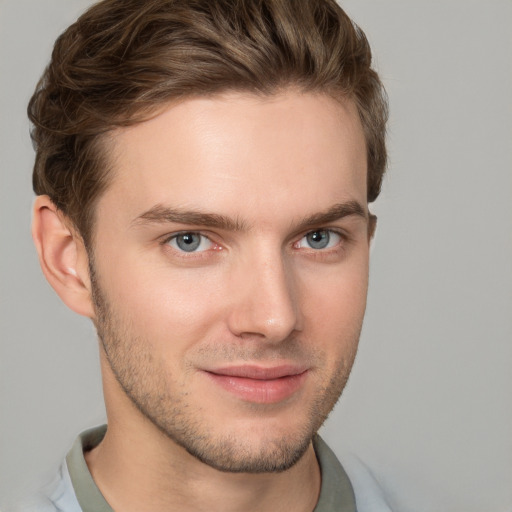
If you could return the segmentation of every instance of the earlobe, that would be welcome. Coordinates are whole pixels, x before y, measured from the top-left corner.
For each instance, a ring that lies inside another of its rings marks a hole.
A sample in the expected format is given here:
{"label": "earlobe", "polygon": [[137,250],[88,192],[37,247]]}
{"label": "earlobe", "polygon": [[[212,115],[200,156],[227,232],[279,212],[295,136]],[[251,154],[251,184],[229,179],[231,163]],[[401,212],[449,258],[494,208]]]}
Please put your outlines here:
{"label": "earlobe", "polygon": [[369,214],[368,231],[368,240],[371,241],[374,237],[377,225],[377,216],[373,214]]}
{"label": "earlobe", "polygon": [[43,195],[36,198],[33,211],[32,232],[33,239],[37,250],[41,267],[45,277],[64,303],[71,309],[81,315],[94,318],[94,309],[92,305],[87,253],[82,240],[78,233],[73,229],[71,224],[57,208],[48,196]]}

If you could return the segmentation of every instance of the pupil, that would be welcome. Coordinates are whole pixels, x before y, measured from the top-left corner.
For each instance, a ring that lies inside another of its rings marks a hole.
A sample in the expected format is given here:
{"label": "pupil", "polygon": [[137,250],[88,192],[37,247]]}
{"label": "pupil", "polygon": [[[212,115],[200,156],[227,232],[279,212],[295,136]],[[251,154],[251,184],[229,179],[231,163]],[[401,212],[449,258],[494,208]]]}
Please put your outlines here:
{"label": "pupil", "polygon": [[311,232],[307,237],[308,242],[310,246],[315,249],[323,249],[328,245],[329,241],[329,233],[324,230],[318,230],[320,231]]}
{"label": "pupil", "polygon": [[179,235],[176,239],[176,243],[181,250],[188,252],[192,252],[196,250],[200,246],[201,242],[201,236],[195,233],[186,233]]}

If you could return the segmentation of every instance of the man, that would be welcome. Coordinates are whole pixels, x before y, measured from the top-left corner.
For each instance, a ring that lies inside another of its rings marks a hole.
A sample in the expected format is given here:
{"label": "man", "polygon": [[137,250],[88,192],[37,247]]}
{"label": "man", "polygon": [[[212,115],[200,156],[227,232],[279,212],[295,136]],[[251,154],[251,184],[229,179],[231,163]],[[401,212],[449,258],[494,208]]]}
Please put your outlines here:
{"label": "man", "polygon": [[76,312],[92,319],[97,329],[108,425],[82,433],[69,453],[57,480],[46,492],[45,510],[88,511],[233,510],[354,511],[356,506],[351,483],[335,456],[316,434],[342,392],[354,361],[366,303],[369,246],[376,222],[367,207],[378,196],[386,162],[384,135],[387,111],[383,88],[371,65],[369,43],[333,0],[104,0],[91,8],[57,40],[51,61],[29,105],[35,147],[33,235],[44,274],[64,303]]}

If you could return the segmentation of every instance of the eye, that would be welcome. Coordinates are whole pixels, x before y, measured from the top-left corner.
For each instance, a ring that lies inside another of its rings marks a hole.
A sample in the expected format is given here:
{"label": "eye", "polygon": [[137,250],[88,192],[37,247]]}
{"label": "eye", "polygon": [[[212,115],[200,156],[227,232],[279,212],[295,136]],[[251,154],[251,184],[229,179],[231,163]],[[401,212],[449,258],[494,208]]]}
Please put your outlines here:
{"label": "eye", "polygon": [[191,253],[194,252],[201,252],[212,248],[215,244],[205,236],[196,232],[186,232],[174,235],[168,239],[167,244],[179,251]]}
{"label": "eye", "polygon": [[295,245],[296,248],[308,248],[317,250],[328,249],[334,247],[340,243],[342,236],[334,231],[325,229],[317,229],[319,230],[312,231],[308,233],[298,241]]}

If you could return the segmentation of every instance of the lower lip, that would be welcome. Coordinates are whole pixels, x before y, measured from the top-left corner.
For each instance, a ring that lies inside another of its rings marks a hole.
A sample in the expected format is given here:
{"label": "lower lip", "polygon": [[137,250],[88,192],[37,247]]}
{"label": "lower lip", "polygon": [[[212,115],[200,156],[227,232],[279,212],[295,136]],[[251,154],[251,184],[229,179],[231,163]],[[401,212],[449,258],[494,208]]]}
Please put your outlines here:
{"label": "lower lip", "polygon": [[256,403],[267,404],[277,403],[285,400],[290,397],[300,389],[306,378],[307,370],[299,374],[287,376],[275,379],[263,380],[217,374],[206,372],[209,378],[222,388],[245,401]]}

